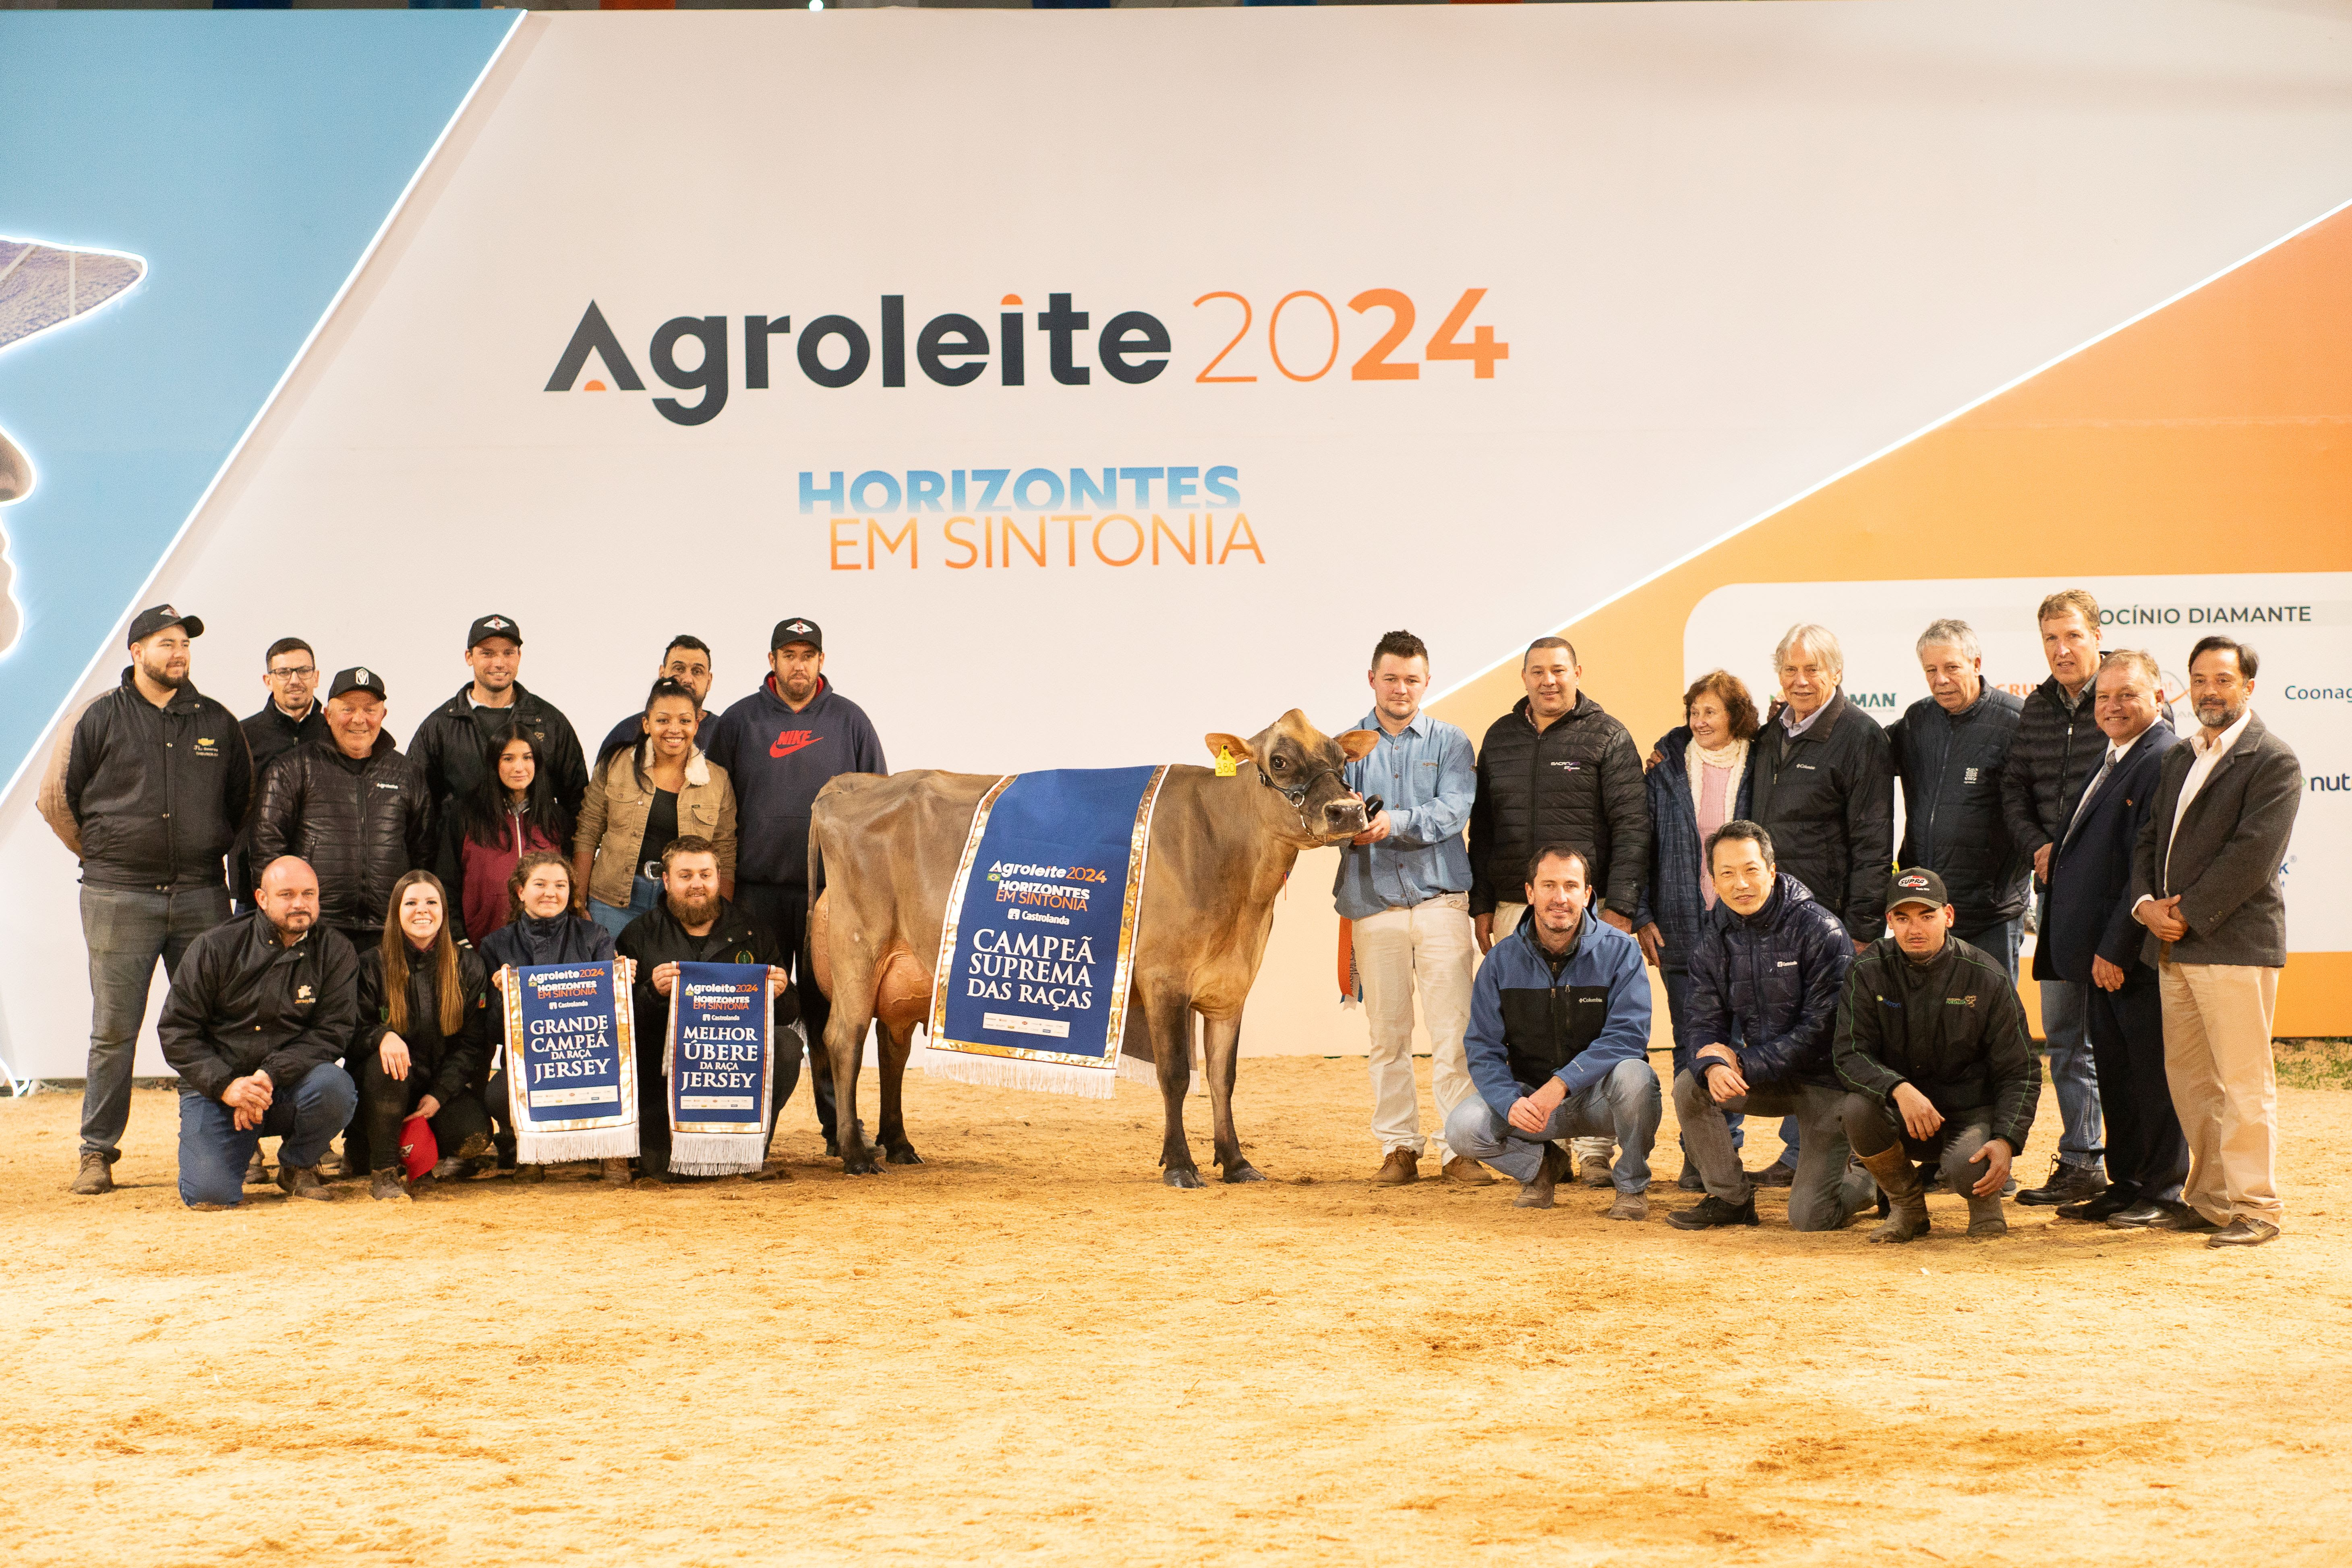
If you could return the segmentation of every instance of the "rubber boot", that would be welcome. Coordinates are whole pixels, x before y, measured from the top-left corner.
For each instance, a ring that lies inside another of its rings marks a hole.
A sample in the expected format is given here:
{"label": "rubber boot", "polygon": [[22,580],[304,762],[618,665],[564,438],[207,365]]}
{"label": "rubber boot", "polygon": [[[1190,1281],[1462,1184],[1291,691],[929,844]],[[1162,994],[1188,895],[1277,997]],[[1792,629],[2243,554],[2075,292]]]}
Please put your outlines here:
{"label": "rubber boot", "polygon": [[1872,1230],[1867,1238],[1870,1242],[1906,1243],[1927,1232],[1930,1227],[1925,1188],[1906,1152],[1898,1142],[1877,1153],[1862,1157],[1862,1165],[1871,1173],[1890,1203],[1890,1214],[1886,1220]]}
{"label": "rubber boot", "polygon": [[1982,1239],[2005,1236],[2009,1229],[2005,1217],[2000,1193],[1997,1192],[1987,1197],[1979,1197],[1969,1191],[1968,1197],[1969,1222],[1967,1234],[1971,1237]]}

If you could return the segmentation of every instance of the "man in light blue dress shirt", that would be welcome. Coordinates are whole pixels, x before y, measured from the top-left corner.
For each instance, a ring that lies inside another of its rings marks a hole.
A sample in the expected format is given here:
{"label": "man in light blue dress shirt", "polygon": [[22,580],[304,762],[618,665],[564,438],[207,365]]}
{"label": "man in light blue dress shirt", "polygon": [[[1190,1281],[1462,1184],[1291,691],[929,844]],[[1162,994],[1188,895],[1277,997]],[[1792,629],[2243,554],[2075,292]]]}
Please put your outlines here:
{"label": "man in light blue dress shirt", "polygon": [[[1368,755],[1347,765],[1346,783],[1362,797],[1379,796],[1384,806],[1343,852],[1334,890],[1338,911],[1351,924],[1353,963],[1370,1022],[1374,1133],[1384,1153],[1375,1184],[1402,1184],[1417,1180],[1419,1161],[1430,1143],[1422,1133],[1412,1054],[1415,991],[1433,1047],[1433,1087],[1440,1129],[1457,1103],[1475,1093],[1464,1049],[1476,950],[1468,907],[1471,868],[1465,832],[1475,794],[1475,756],[1465,731],[1420,711],[1430,677],[1426,647],[1410,632],[1393,631],[1380,638],[1367,675],[1376,703],[1358,727],[1377,731],[1381,741]],[[1493,1181],[1475,1161],[1445,1151],[1438,1147],[1444,1175],[1471,1185]]]}

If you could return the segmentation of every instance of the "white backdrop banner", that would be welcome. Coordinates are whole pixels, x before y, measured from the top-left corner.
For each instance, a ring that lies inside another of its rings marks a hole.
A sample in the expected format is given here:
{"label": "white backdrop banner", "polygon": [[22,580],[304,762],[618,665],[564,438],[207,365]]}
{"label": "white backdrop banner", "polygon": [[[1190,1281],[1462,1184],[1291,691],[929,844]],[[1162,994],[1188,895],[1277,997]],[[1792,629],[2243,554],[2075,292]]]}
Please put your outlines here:
{"label": "white backdrop banner", "polygon": [[[384,673],[401,736],[460,685],[466,625],[495,610],[526,627],[524,678],[592,741],[637,703],[668,636],[692,631],[714,647],[719,703],[751,690],[779,617],[820,620],[836,686],[872,713],[894,765],[995,771],[1194,761],[1205,730],[1253,732],[1295,705],[1336,728],[1360,714],[1365,651],[1397,625],[1428,639],[1441,689],[2305,226],[2352,195],[2352,35],[2343,12],[2163,0],[1919,4],[994,13],[531,15],[513,33],[242,448],[141,591],[204,616],[197,681],[250,711],[270,639],[306,636],[324,669],[362,663]],[[0,1049],[20,1070],[78,1075],[88,1021],[70,859],[32,816],[23,771],[0,813]],[[118,628],[89,626],[83,696],[116,679]],[[2016,599],[2008,584],[1965,584],[1990,622]],[[2221,594],[2187,584],[2146,590],[2167,605]],[[1254,1045],[1319,1051],[1324,1037],[1289,1032]]]}

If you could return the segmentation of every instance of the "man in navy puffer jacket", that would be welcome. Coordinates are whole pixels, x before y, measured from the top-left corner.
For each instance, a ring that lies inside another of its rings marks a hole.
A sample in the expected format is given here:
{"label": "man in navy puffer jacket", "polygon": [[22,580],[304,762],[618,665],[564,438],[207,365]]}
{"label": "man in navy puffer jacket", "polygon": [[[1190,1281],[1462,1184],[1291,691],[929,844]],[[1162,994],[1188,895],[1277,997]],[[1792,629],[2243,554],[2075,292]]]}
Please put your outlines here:
{"label": "man in navy puffer jacket", "polygon": [[1680,1048],[1691,1065],[1675,1079],[1675,1101],[1686,1148],[1705,1179],[1707,1194],[1699,1204],[1668,1217],[1678,1229],[1758,1224],[1752,1185],[1738,1159],[1726,1118],[1741,1113],[1797,1116],[1801,1129],[1801,1152],[1789,1203],[1790,1226],[1800,1232],[1839,1228],[1876,1198],[1869,1174],[1853,1167],[1840,1114],[1844,1097],[1830,1058],[1839,991],[1854,956],[1843,924],[1794,878],[1777,870],[1770,835],[1753,822],[1734,821],[1718,829],[1706,847],[1717,897],[1691,956],[1691,992]]}
{"label": "man in navy puffer jacket", "polygon": [[1580,848],[1555,842],[1535,851],[1525,873],[1526,916],[1507,937],[1495,943],[1475,975],[1464,1050],[1476,1093],[1461,1100],[1445,1120],[1445,1142],[1455,1152],[1496,1166],[1520,1181],[1517,1206],[1549,1207],[1570,1158],[1554,1141],[1570,1136],[1611,1137],[1622,1149],[1611,1175],[1617,1194],[1607,1213],[1612,1219],[1640,1221],[1647,1216],[1648,1161],[1662,1113],[1658,1077],[1645,1057],[1653,1009],[1644,963],[1633,939],[1590,913],[1591,877]]}

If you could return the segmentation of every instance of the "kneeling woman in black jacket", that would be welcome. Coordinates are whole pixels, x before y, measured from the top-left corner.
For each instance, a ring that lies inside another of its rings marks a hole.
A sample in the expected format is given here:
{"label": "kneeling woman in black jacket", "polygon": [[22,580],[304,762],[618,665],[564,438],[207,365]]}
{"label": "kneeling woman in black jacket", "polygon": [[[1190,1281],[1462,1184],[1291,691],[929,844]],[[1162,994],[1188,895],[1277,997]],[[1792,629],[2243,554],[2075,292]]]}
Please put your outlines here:
{"label": "kneeling woman in black jacket", "polygon": [[[520,857],[509,881],[513,918],[483,941],[483,954],[502,987],[505,968],[610,962],[615,958],[614,936],[594,920],[575,912],[572,863],[554,850],[536,850]],[[490,1079],[485,1096],[498,1120],[500,1164],[512,1164],[515,1142],[504,1069]],[[604,1160],[601,1171],[607,1183],[625,1186],[630,1181],[627,1158]],[[517,1166],[517,1178],[527,1181],[544,1180],[546,1165]]]}
{"label": "kneeling woman in black jacket", "polygon": [[478,953],[452,941],[444,885],[430,872],[412,871],[399,879],[391,894],[383,941],[361,955],[357,984],[360,1023],[351,1059],[360,1095],[359,1111],[345,1144],[347,1162],[370,1168],[372,1198],[405,1196],[401,1131],[410,1118],[425,1117],[441,1151],[451,1162],[475,1159],[490,1149],[488,1114],[476,1088],[488,1059],[488,970]]}

